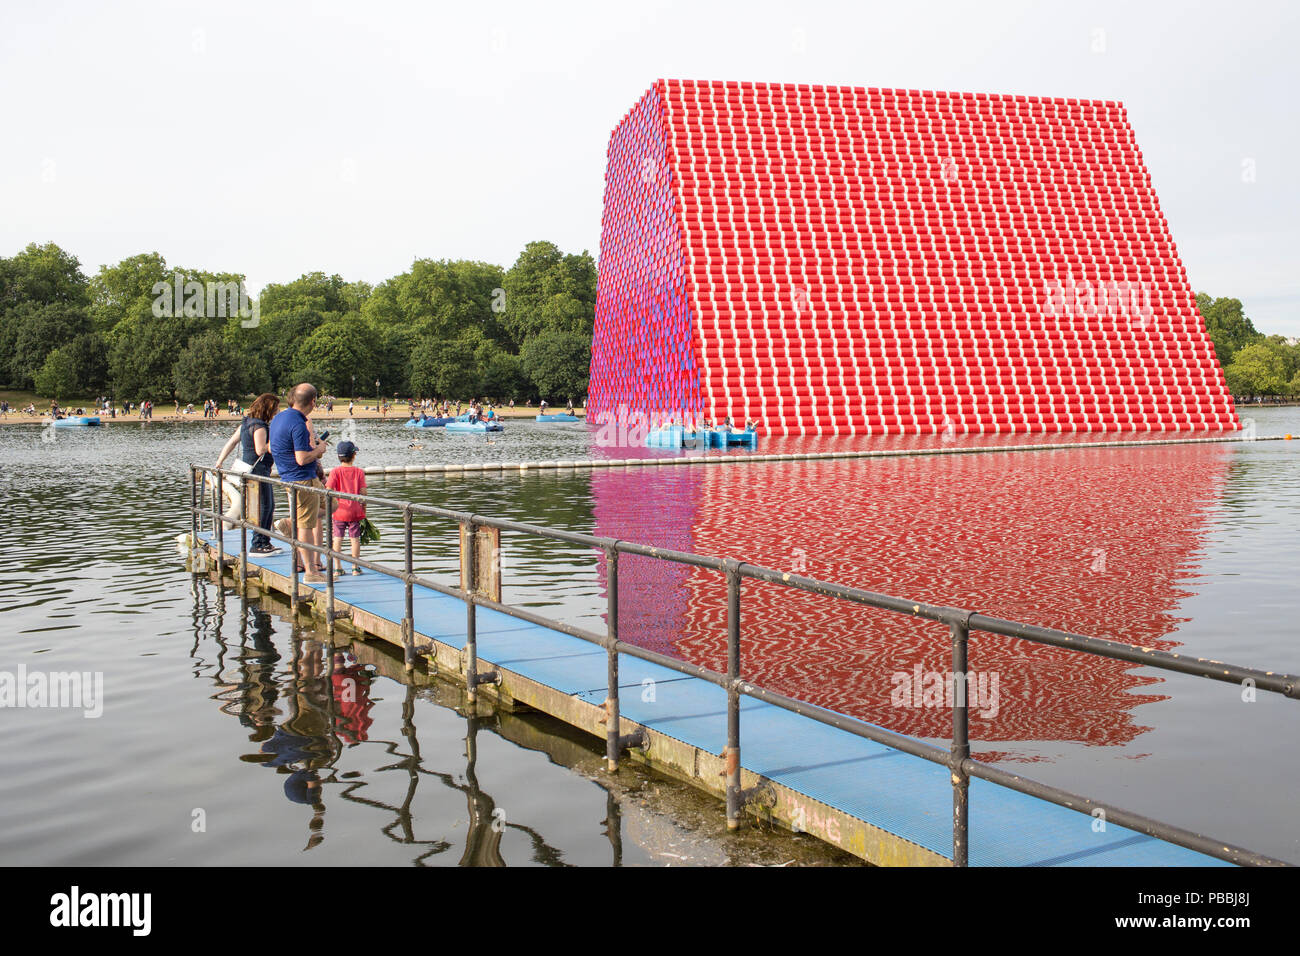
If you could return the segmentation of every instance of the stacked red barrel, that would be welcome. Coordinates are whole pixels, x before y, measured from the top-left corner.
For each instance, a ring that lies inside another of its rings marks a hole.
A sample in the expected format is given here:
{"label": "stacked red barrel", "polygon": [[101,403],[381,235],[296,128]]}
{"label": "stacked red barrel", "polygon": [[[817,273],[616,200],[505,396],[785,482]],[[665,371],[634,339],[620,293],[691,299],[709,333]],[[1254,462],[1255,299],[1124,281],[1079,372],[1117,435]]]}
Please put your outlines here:
{"label": "stacked red barrel", "polygon": [[589,409],[595,417],[757,418],[769,433],[784,434],[1215,431],[1239,427],[1229,393],[1122,105],[1109,101],[779,84],[660,80],[614,129],[609,146]]}

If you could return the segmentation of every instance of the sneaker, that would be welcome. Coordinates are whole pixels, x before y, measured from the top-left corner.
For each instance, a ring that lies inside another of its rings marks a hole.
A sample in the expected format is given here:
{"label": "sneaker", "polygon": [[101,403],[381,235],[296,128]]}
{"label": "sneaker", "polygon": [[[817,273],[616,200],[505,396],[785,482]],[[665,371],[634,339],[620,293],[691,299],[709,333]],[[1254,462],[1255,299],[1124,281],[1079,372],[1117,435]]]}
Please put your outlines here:
{"label": "sneaker", "polygon": [[363,573],[363,569],[358,567],[352,569],[351,574],[355,575],[359,575]]}
{"label": "sneaker", "polygon": [[282,549],[271,546],[266,546],[264,547],[254,548],[250,549],[250,553],[261,555],[275,555],[283,553]]}

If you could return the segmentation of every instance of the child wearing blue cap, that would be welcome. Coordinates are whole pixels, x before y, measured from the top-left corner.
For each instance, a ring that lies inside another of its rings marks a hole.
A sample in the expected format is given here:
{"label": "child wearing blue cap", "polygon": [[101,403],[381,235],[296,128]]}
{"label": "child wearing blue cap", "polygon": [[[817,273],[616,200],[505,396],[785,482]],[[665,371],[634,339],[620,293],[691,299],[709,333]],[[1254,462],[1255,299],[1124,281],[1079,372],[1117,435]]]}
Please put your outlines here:
{"label": "child wearing blue cap", "polygon": [[[337,451],[341,464],[330,472],[327,483],[328,489],[346,494],[363,495],[367,489],[364,470],[352,464],[359,450],[355,443],[346,440],[339,443]],[[351,538],[351,557],[359,559],[360,551],[361,522],[365,519],[365,508],[364,503],[341,499],[332,515],[335,550],[341,550],[342,539]],[[362,574],[362,569],[354,564],[352,574],[357,575]]]}

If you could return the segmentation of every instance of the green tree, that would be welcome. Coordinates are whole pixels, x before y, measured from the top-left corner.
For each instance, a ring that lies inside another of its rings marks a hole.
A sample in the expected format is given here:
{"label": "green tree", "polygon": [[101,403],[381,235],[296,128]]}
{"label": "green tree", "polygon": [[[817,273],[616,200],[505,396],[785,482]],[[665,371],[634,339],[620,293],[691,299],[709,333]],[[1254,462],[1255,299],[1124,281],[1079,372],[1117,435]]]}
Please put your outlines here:
{"label": "green tree", "polygon": [[257,353],[249,353],[240,351],[244,357],[243,378],[243,394],[256,396],[269,392],[275,392],[275,386],[270,372],[261,354]]}
{"label": "green tree", "polygon": [[503,323],[515,347],[521,349],[530,338],[545,331],[559,331],[592,334],[597,282],[596,264],[588,253],[564,255],[552,242],[538,241],[529,243],[506,274],[504,281],[505,305]]}
{"label": "green tree", "polygon": [[114,328],[109,345],[109,370],[117,398],[126,401],[141,401],[147,399],[160,402],[172,396],[174,389],[173,368],[179,349],[183,349],[188,340],[187,319],[129,316]]}
{"label": "green tree", "polygon": [[9,312],[9,319],[13,324],[13,344],[9,362],[11,383],[20,388],[32,388],[36,371],[41,369],[50,352],[71,342],[78,336],[91,331],[91,322],[83,306],[62,302],[41,304],[30,300],[16,306]]}
{"label": "green tree", "polygon": [[474,261],[416,260],[409,273],[394,281],[396,303],[405,322],[414,326],[421,335],[434,339],[457,339],[467,331],[476,330],[488,338],[503,344],[509,341],[492,306],[499,300],[504,274],[499,266]]}
{"label": "green tree", "polygon": [[12,258],[0,258],[0,314],[25,302],[40,305],[56,305],[85,309],[89,304],[88,281],[81,270],[79,260],[50,241],[44,245],[30,244]]}
{"label": "green tree", "polygon": [[[283,390],[297,383],[293,379],[295,362],[301,345],[325,322],[325,315],[309,309],[269,315],[264,312],[257,330],[247,330],[248,351],[260,354],[268,370],[276,390]],[[239,334],[232,330],[231,336]]]}
{"label": "green tree", "polygon": [[99,272],[90,282],[91,307],[90,313],[96,329],[102,332],[111,331],[126,315],[147,313],[156,295],[154,288],[158,282],[172,282],[172,274],[168,269],[164,258],[157,251],[129,257],[112,266],[101,266]]}
{"label": "green tree", "polygon": [[211,398],[220,401],[238,398],[244,394],[244,356],[217,331],[209,331],[193,338],[177,357],[172,372],[176,397],[183,403],[204,401]]}
{"label": "green tree", "polygon": [[1263,338],[1262,334],[1256,331],[1250,319],[1246,317],[1240,300],[1231,298],[1215,298],[1205,293],[1198,293],[1196,297],[1197,304],[1221,365],[1226,368],[1232,361],[1238,350]]}
{"label": "green tree", "polygon": [[21,323],[20,317],[13,312],[0,312],[0,386],[15,387],[12,358],[15,350],[18,328]]}
{"label": "green tree", "polygon": [[552,331],[536,335],[525,345],[521,355],[524,368],[542,398],[549,400],[579,400],[587,391],[590,371],[591,341],[589,336],[574,332]]}
{"label": "green tree", "polygon": [[499,401],[506,401],[525,398],[531,395],[533,388],[524,369],[523,360],[518,356],[498,349],[488,356],[482,366],[482,379],[481,390],[483,394]]}
{"label": "green tree", "polygon": [[36,373],[34,383],[37,396],[54,399],[71,397],[80,391],[75,361],[66,347],[52,350],[47,356],[43,365]]}
{"label": "green tree", "polygon": [[416,396],[457,400],[468,399],[479,395],[482,378],[475,361],[475,342],[465,340],[450,340],[422,339],[411,353],[409,378],[410,388]]}
{"label": "green tree", "polygon": [[1239,396],[1276,395],[1285,393],[1289,387],[1285,358],[1278,350],[1263,343],[1244,346],[1236,352],[1233,361],[1224,371],[1227,384],[1233,394]]}
{"label": "green tree", "polygon": [[304,340],[295,355],[293,366],[295,381],[311,381],[322,394],[347,394],[350,390],[353,376],[363,382],[374,377],[375,365],[374,349],[368,327],[357,313],[343,318],[325,321]]}
{"label": "green tree", "polygon": [[409,277],[409,272],[385,281],[376,286],[361,308],[363,316],[377,329],[409,324],[408,318],[403,311],[399,298],[403,286]]}
{"label": "green tree", "polygon": [[308,311],[319,313],[345,314],[360,311],[372,292],[372,286],[363,282],[348,283],[339,275],[326,276],[321,272],[311,272],[285,284],[267,284],[258,297],[262,315]]}
{"label": "green tree", "polygon": [[72,361],[78,390],[85,395],[98,396],[106,390],[108,383],[108,348],[104,337],[97,332],[90,332],[79,335],[61,349]]}
{"label": "green tree", "polygon": [[1300,344],[1294,344],[1285,337],[1280,335],[1270,335],[1261,342],[1278,356],[1282,365],[1281,374],[1288,382],[1300,369]]}
{"label": "green tree", "polygon": [[357,389],[360,394],[368,394],[373,386],[373,380],[379,379],[389,394],[400,395],[410,395],[409,374],[412,350],[419,338],[413,328],[404,324],[390,324],[367,319],[368,334],[375,346],[374,367],[371,373],[356,375]]}

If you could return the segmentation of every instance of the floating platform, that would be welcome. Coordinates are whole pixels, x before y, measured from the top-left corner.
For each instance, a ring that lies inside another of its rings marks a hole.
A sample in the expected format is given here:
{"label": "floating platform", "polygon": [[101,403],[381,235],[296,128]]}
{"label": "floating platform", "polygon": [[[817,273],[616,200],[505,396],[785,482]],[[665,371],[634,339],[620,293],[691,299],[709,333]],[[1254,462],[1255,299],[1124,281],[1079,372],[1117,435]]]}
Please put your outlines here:
{"label": "floating platform", "polygon": [[59,419],[53,419],[51,423],[56,427],[60,428],[69,427],[101,426],[101,419],[97,416],[72,416]]}
{"label": "floating platform", "polygon": [[571,414],[559,413],[561,414],[539,414],[535,417],[537,422],[578,422],[582,420],[579,417]]}
{"label": "floating platform", "polygon": [[[764,783],[773,800],[746,808],[757,817],[799,829],[870,862],[885,865],[951,865],[953,793],[947,768],[750,697],[740,703],[742,787]],[[1230,866],[1226,862],[1111,823],[1097,832],[1092,817],[975,777],[970,780],[969,865],[982,866]],[[476,613],[477,655],[482,670],[497,670],[501,684],[479,686],[480,694],[508,708],[522,704],[548,714],[603,740],[606,734],[607,652],[587,641],[480,606]],[[727,693],[716,684],[620,653],[620,734],[646,730],[649,745],[626,756],[721,797],[725,787],[723,751],[727,744]],[[360,576],[345,575],[334,582],[336,625],[401,646],[405,588],[399,580],[369,571]],[[413,606],[415,650],[437,674],[463,679],[467,606],[459,599],[415,585]],[[270,556],[249,555],[249,584],[286,595],[291,594],[291,555],[287,552]],[[323,618],[327,583],[308,584],[300,579],[298,597]],[[226,534],[224,565],[239,565],[239,534]],[[215,534],[200,534],[209,560],[216,559]]]}

